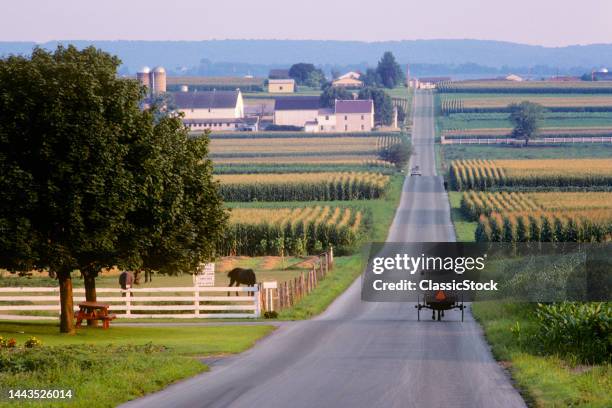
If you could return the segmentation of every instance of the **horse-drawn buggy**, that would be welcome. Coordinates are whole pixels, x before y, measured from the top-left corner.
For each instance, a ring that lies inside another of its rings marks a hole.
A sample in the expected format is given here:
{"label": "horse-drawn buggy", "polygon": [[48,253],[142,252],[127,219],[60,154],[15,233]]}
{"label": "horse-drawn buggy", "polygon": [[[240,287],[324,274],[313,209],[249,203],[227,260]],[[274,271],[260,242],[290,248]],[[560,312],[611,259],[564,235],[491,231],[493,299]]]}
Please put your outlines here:
{"label": "horse-drawn buggy", "polygon": [[417,317],[420,322],[420,315],[421,309],[432,309],[432,320],[436,320],[436,312],[437,314],[437,320],[440,321],[443,316],[444,318],[444,311],[448,310],[457,309],[461,310],[461,321],[464,322],[464,310],[466,307],[463,301],[463,296],[454,292],[438,290],[439,291],[431,291],[418,295],[416,308],[417,310]]}

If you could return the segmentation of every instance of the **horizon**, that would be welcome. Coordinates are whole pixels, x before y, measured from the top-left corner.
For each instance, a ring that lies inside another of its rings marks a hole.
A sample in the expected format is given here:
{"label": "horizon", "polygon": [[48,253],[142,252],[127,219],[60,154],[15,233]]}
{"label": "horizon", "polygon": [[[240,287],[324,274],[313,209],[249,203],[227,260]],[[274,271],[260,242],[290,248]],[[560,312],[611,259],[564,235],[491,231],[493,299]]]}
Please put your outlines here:
{"label": "horizon", "polygon": [[335,38],[324,39],[306,38],[221,38],[199,39],[129,39],[125,38],[109,39],[73,38],[71,39],[52,39],[43,41],[27,40],[0,40],[0,43],[33,43],[37,45],[52,43],[93,42],[183,42],[244,41],[286,41],[319,42],[345,42],[371,44],[375,44],[395,42],[444,41],[455,41],[459,42],[464,41],[487,42],[547,48],[562,48],[606,45],[612,45],[612,39],[608,42],[578,43],[572,43],[564,45],[549,45],[492,39],[466,38],[427,38],[405,39],[367,40],[333,39]]}

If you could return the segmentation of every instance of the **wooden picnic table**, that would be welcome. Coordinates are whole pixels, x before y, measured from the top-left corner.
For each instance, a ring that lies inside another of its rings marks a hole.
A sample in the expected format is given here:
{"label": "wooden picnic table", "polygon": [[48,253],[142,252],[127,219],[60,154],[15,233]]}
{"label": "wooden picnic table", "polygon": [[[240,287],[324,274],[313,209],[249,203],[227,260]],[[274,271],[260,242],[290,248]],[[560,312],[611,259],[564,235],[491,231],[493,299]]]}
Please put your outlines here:
{"label": "wooden picnic table", "polygon": [[86,301],[78,304],[79,308],[76,317],[76,327],[80,327],[83,320],[91,321],[100,320],[103,322],[103,329],[108,329],[110,325],[110,321],[116,318],[116,315],[112,314],[109,314],[108,310],[110,305],[102,303]]}

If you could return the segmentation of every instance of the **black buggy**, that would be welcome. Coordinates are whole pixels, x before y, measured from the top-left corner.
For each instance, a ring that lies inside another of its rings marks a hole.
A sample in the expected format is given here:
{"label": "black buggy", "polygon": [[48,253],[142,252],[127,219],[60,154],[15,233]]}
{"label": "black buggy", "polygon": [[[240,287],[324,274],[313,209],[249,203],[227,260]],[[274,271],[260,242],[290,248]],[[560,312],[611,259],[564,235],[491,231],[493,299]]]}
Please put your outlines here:
{"label": "black buggy", "polygon": [[437,313],[437,321],[441,321],[441,319],[444,315],[445,310],[457,309],[461,310],[461,321],[464,322],[464,310],[466,307],[463,301],[463,296],[453,292],[440,290],[436,291],[432,291],[421,294],[418,295],[416,308],[418,321],[420,321],[420,315],[421,309],[432,309],[432,320],[436,320],[436,311]]}

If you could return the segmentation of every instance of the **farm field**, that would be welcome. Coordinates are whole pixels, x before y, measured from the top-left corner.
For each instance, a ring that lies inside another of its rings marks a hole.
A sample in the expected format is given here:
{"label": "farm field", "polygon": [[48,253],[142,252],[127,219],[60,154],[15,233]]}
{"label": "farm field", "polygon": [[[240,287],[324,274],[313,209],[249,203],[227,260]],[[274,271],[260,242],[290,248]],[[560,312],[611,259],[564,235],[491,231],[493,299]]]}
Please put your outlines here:
{"label": "farm field", "polygon": [[523,82],[492,80],[477,80],[475,81],[469,81],[447,82],[438,86],[438,93],[445,93],[466,92],[493,93],[577,93],[612,93],[612,83],[608,82],[599,82],[577,81],[564,82],[544,81],[521,81]]}
{"label": "farm field", "polygon": [[612,94],[528,94],[524,93],[520,94],[499,94],[477,93],[458,93],[454,94],[441,96],[441,102],[443,110],[445,105],[452,106],[456,101],[460,103],[459,107],[468,109],[477,108],[504,108],[513,103],[519,103],[523,101],[528,101],[540,104],[546,107],[578,107],[582,108],[593,107],[612,107]]}
{"label": "farm field", "polygon": [[346,173],[338,172],[331,173],[295,173],[289,178],[281,174],[230,174],[220,175],[216,177],[220,184],[220,192],[225,201],[313,201],[373,199],[381,197],[389,180],[389,176],[377,173],[365,172]]}
{"label": "farm field", "polygon": [[549,159],[545,160],[456,160],[451,162],[449,170],[449,180],[451,188],[458,191],[463,191],[471,189],[486,190],[505,188],[518,189],[553,190],[560,189],[564,190],[573,189],[609,190],[612,185],[612,160],[606,159]]}
{"label": "farm field", "polygon": [[294,154],[298,155],[307,154],[323,154],[329,152],[347,154],[376,154],[381,149],[400,142],[399,137],[392,135],[377,137],[343,137],[281,138],[270,139],[266,138],[247,138],[241,139],[217,137],[211,140],[210,147],[213,158],[251,155],[272,154],[281,155]]}
{"label": "farm field", "polygon": [[339,170],[375,170],[388,172],[392,164],[381,158],[381,152],[394,145],[402,142],[400,133],[379,132],[373,133],[321,134],[310,134],[302,132],[278,132],[244,133],[214,135],[211,139],[211,157],[216,167],[217,174],[228,173],[242,173],[234,169],[243,167],[243,173],[256,173],[264,171],[268,166],[275,173],[281,173],[276,167],[282,167],[287,172],[295,172],[300,169],[308,171],[328,171],[336,165],[343,166]]}
{"label": "farm field", "polygon": [[475,233],[475,241],[525,242],[529,241],[548,242],[599,242],[612,240],[612,193],[574,193],[570,192],[532,193],[501,192],[491,193],[469,191],[464,193],[461,200],[461,211],[465,217],[478,223]]}
{"label": "farm field", "polygon": [[[511,128],[511,124],[506,113],[498,112],[496,113],[453,113],[446,115],[441,115],[437,117],[437,125],[441,131],[456,130],[463,131],[480,129]],[[545,129],[552,128],[566,129],[583,128],[601,128],[608,129],[612,128],[612,112],[544,112],[541,126]]]}
{"label": "farm field", "polygon": [[612,144],[578,144],[569,146],[525,146],[518,148],[513,146],[503,145],[438,145],[437,147],[440,154],[440,166],[447,170],[453,160],[471,160],[484,158],[492,160],[505,159],[512,159],[516,160],[525,159],[561,159],[565,158],[569,159],[590,158],[612,158]]}
{"label": "farm field", "polygon": [[349,208],[326,206],[283,208],[236,208],[231,211],[230,225],[226,234],[226,238],[218,250],[220,254],[245,255],[254,256],[266,254],[281,256],[285,253],[298,254],[309,254],[316,255],[333,246],[339,254],[351,252],[364,232],[368,220],[364,220],[364,212]]}

